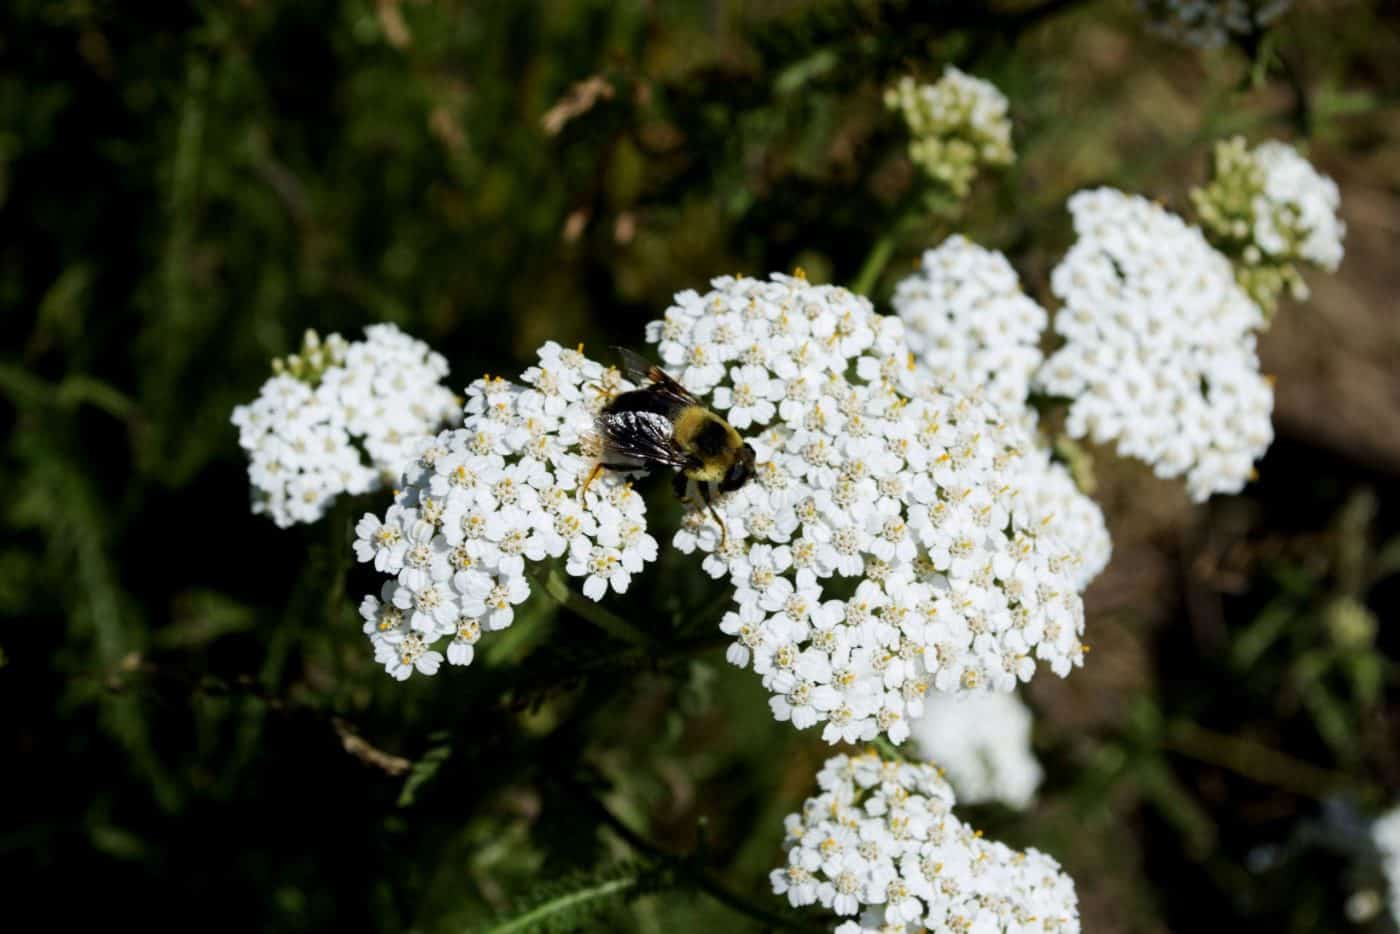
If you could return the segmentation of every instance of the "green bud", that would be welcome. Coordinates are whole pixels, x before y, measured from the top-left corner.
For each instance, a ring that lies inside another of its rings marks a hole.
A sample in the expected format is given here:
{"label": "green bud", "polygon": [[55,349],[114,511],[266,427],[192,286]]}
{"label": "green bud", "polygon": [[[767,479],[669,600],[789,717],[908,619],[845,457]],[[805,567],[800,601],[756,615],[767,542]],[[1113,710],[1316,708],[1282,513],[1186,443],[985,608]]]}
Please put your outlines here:
{"label": "green bud", "polygon": [[1343,596],[1333,600],[1324,611],[1324,623],[1333,642],[1339,648],[1352,650],[1372,647],[1378,628],[1378,622],[1373,612],[1356,598]]}

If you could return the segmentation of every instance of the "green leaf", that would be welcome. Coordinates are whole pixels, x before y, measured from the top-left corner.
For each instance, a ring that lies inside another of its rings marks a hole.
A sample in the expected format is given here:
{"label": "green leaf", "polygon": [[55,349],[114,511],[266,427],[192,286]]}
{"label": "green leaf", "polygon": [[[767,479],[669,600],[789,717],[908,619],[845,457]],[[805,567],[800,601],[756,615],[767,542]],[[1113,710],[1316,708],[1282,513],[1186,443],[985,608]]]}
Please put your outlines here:
{"label": "green leaf", "polygon": [[1193,859],[1202,859],[1214,849],[1216,841],[1215,821],[1211,817],[1173,775],[1170,769],[1159,755],[1140,762],[1134,773],[1145,798],[1150,801],[1163,818],[1181,834],[1188,854]]}
{"label": "green leaf", "polygon": [[405,780],[403,788],[396,803],[398,807],[403,808],[411,806],[422,787],[434,777],[451,755],[451,746],[446,741],[447,733],[436,733],[433,738],[440,744],[431,748],[418,760],[412,766]]}
{"label": "green leaf", "polygon": [[157,632],[154,642],[157,647],[169,649],[189,649],[201,646],[227,635],[252,629],[257,625],[257,615],[253,609],[215,591],[198,590],[185,593],[177,601],[177,616],[171,624]]}
{"label": "green leaf", "polygon": [[1244,630],[1239,633],[1231,647],[1231,664],[1238,671],[1250,669],[1264,654],[1288,629],[1290,623],[1296,618],[1297,608],[1287,600],[1275,600],[1264,608]]}
{"label": "green leaf", "polygon": [[525,934],[529,932],[567,932],[589,929],[586,922],[595,921],[607,910],[642,892],[650,874],[633,864],[624,864],[596,874],[585,874],[543,884],[521,902],[511,916],[474,929],[481,934]]}

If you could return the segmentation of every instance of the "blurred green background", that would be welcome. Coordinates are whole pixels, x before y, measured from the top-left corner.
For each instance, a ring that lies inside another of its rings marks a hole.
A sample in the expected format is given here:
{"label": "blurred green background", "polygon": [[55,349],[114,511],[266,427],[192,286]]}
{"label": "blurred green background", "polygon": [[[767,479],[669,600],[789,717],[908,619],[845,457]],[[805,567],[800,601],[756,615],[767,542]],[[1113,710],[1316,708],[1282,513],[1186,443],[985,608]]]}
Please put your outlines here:
{"label": "blurred green background", "polygon": [[[472,930],[554,894],[629,879],[587,922],[600,931],[759,930],[714,890],[781,913],[764,876],[780,860],[781,818],[804,798],[827,747],[768,719],[757,679],[728,667],[713,640],[645,658],[622,651],[567,612],[540,601],[471,668],[401,685],[387,679],[364,647],[354,606],[377,578],[348,567],[347,521],[378,501],[347,503],[320,525],[284,531],[248,513],[243,459],[228,419],[308,326],[356,337],[364,324],[392,320],[447,355],[457,387],[485,372],[518,372],[541,341],[635,344],[675,291],[725,273],[804,269],[814,281],[851,282],[882,233],[900,231],[875,298],[953,228],[1007,252],[1037,296],[1070,237],[1063,199],[1082,186],[1109,182],[1183,208],[1217,138],[1293,138],[1342,186],[1348,258],[1306,305],[1286,305],[1261,348],[1278,387],[1277,440],[1246,493],[1191,510],[1177,488],[1101,455],[1099,496],[1115,534],[1115,561],[1087,596],[1089,664],[1063,683],[1043,672],[1029,690],[1047,782],[1031,812],[967,809],[988,834],[1053,853],[1077,880],[1086,931],[1387,929],[1387,916],[1354,926],[1341,913],[1348,893],[1380,884],[1362,821],[1400,791],[1395,571],[1400,570],[1400,270],[1400,9],[1386,3],[1302,2],[1261,44],[1203,55],[1150,37],[1130,2],[955,2],[300,0],[145,5],[90,0],[8,0],[0,11],[0,475],[5,533],[0,548],[0,745],[9,777],[0,843],[5,888],[56,925],[137,920],[149,928]],[[993,81],[1010,96],[1019,162],[979,183],[961,218],[908,215],[918,187],[881,89],[904,72],[934,77],[948,61]],[[667,631],[713,632],[715,590],[693,565],[670,552],[617,608]],[[600,801],[645,840],[627,842],[597,809]]]}

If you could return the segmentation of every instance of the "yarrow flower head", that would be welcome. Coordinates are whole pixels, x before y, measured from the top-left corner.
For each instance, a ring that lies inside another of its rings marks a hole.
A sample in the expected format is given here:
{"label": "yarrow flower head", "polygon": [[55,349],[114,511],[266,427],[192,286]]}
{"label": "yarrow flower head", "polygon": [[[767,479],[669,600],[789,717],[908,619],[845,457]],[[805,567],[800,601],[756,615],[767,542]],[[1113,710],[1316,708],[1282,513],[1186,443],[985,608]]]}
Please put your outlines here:
{"label": "yarrow flower head", "polygon": [[1015,694],[985,693],[965,696],[935,694],[926,701],[924,714],[913,723],[913,739],[919,756],[939,763],[962,803],[1000,802],[1017,809],[1026,809],[1042,779],[1042,769],[1031,748],[1032,713]]}
{"label": "yarrow flower head", "polygon": [[435,432],[457,412],[458,400],[440,381],[448,374],[445,359],[388,323],[366,328],[366,340],[349,343],[335,333],[322,342],[314,332],[307,332],[301,353],[274,362],[275,375],[264,384],[255,402],[235,408],[231,422],[239,429],[239,443],[248,454],[253,513],[269,515],[280,527],[318,520],[338,495],[364,493],[397,476],[421,439]]}
{"label": "yarrow flower head", "polygon": [[1211,182],[1190,192],[1204,231],[1214,245],[1235,261],[1238,281],[1270,316],[1276,309],[1278,294],[1286,289],[1297,299],[1306,299],[1308,291],[1299,266],[1310,265],[1334,272],[1344,255],[1345,224],[1338,215],[1340,196],[1335,181],[1320,173],[1288,143],[1267,141],[1250,150],[1241,136],[1216,144]]}
{"label": "yarrow flower head", "polygon": [[1248,36],[1261,30],[1282,16],[1292,4],[1292,0],[1139,0],[1140,7],[1149,18],[1151,31],[1182,44],[1202,49],[1216,49],[1225,45],[1232,36]]}
{"label": "yarrow flower head", "polygon": [[[1038,343],[1048,321],[1045,310],[1022,292],[1016,273],[1002,253],[987,250],[957,235],[923,255],[920,271],[902,280],[896,287],[892,305],[906,325],[906,333],[918,367],[927,371],[938,386],[963,394],[988,398],[1006,420],[1021,421],[1028,432],[1035,433],[1036,414],[1027,401],[1032,376],[1044,360]],[[1067,469],[1054,460],[1039,436],[1027,449],[1021,465],[1026,527],[1049,526],[1076,561],[1073,571],[1080,592],[1104,568],[1112,550],[1102,512],[1093,500],[1078,489]]]}
{"label": "yarrow flower head", "polygon": [[992,83],[970,76],[951,65],[946,67],[940,80],[932,84],[918,84],[911,76],[905,76],[884,94],[887,107],[900,111],[911,135],[909,153],[911,160],[935,180],[945,185],[958,197],[964,196],[981,168],[1009,165],[1014,159],[1007,99]]}
{"label": "yarrow flower head", "polygon": [[855,756],[838,755],[828,759],[816,778],[821,792],[805,801],[801,811],[785,818],[788,863],[769,874],[775,892],[797,907],[818,904],[840,916],[859,916],[835,926],[835,934],[911,934],[917,930],[996,932],[1078,932],[1080,926],[1075,885],[1053,858],[1032,848],[1021,853],[987,839],[953,815],[954,792],[933,766],[883,760],[872,753]]}
{"label": "yarrow flower head", "polygon": [[365,630],[379,660],[395,678],[435,673],[444,658],[455,665],[470,665],[481,634],[508,628],[533,588],[527,571],[547,560],[562,561],[565,573],[581,580],[583,594],[596,601],[611,591],[626,592],[633,575],[657,557],[658,543],[646,530],[645,501],[620,474],[602,474],[584,492],[580,489],[600,453],[594,429],[595,414],[615,394],[631,387],[618,372],[551,341],[538,350],[539,363],[522,373],[523,385],[487,376],[468,387],[463,426],[424,440],[404,474],[394,503],[382,517],[367,513],[356,528],[355,555],[389,577],[379,596],[366,596],[361,607]]}
{"label": "yarrow flower head", "polygon": [[1053,324],[1066,343],[1042,365],[1035,382],[1047,393],[1071,399],[1065,430],[1072,437],[1115,443],[1120,454],[1146,461],[1162,477],[1186,476],[1187,491],[1195,501],[1242,488],[1272,439],[1272,387],[1259,371],[1254,332],[1263,325],[1261,311],[1236,284],[1229,262],[1206,242],[1200,231],[1143,198],[1106,188],[1076,193],[1069,203],[1078,240],[1052,274],[1052,288],[1065,304]]}
{"label": "yarrow flower head", "polygon": [[727,533],[699,509],[689,515],[673,542],[682,552],[701,551],[706,571],[735,585],[734,606],[720,625],[735,640],[727,653],[731,663],[754,668],[770,691],[773,716],[803,729],[822,722],[828,742],[868,740],[881,733],[901,743],[927,691],[1009,690],[1033,675],[1038,659],[1063,676],[1082,661],[1083,612],[1075,581],[1075,556],[1058,540],[1056,521],[1041,521],[1022,489],[1021,465],[1030,439],[987,404],[944,391],[912,361],[900,319],[875,315],[868,301],[838,287],[810,285],[803,278],[777,275],[768,280],[720,278],[706,295],[686,291],[646,332],[667,370],[724,416],[742,407],[749,416],[745,436],[757,452],[756,478],[715,503]]}
{"label": "yarrow flower head", "polygon": [[892,302],[895,311],[905,323],[908,342],[919,363],[928,368],[937,384],[971,392],[980,388],[987,398],[1006,412],[1024,407],[1031,377],[1043,358],[1038,342],[1048,320],[1044,308],[1023,293],[1015,272],[1003,254],[985,249],[956,234],[923,255],[919,271],[897,283]]}

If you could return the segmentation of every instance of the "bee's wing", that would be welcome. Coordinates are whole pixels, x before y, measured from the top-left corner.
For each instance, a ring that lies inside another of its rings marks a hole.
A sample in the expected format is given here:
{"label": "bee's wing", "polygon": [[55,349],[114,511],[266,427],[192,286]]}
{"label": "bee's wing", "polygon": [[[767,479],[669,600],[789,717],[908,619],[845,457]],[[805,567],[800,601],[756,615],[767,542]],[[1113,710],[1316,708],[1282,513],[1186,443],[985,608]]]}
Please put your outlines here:
{"label": "bee's wing", "polygon": [[690,466],[692,457],[680,447],[673,437],[670,419],[658,413],[643,411],[623,411],[619,412],[605,412],[598,417],[598,426],[604,441],[605,455],[621,455],[628,458],[680,468]]}
{"label": "bee's wing", "polygon": [[623,370],[628,379],[643,386],[649,386],[655,391],[686,405],[704,405],[695,396],[657,365],[641,355],[627,348],[615,347],[623,363]]}

